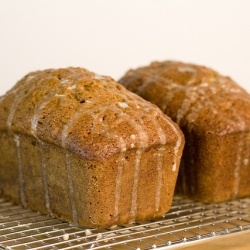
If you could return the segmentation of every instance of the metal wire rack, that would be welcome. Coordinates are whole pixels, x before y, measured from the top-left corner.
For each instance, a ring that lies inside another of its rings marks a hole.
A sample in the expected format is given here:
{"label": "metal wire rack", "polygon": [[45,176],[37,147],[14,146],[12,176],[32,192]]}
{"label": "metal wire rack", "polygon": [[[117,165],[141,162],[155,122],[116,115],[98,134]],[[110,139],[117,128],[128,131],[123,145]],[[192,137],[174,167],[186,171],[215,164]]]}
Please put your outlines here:
{"label": "metal wire rack", "polygon": [[173,204],[169,212],[162,217],[121,226],[111,229],[82,229],[56,219],[52,218],[22,207],[0,198],[0,248],[3,249],[74,249],[85,249],[134,250],[161,248],[170,249],[175,246],[182,245],[192,242],[197,242],[209,238],[236,233],[242,231],[250,230],[250,197],[245,198],[232,201],[213,204],[204,204],[199,202],[195,202],[175,196],[173,202]]}

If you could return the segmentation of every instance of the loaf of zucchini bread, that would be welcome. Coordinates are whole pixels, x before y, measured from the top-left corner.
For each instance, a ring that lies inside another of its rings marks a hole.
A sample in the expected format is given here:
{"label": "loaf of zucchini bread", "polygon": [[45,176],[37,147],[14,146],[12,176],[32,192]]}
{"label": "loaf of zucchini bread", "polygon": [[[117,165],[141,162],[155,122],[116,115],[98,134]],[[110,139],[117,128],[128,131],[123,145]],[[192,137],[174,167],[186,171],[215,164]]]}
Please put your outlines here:
{"label": "loaf of zucchini bread", "polygon": [[50,69],[42,71],[32,72],[19,81],[13,88],[0,98],[0,188],[1,196],[9,198],[24,206],[75,224],[84,227],[108,227],[138,220],[162,215],[170,209],[178,172],[180,160],[184,143],[184,137],[178,126],[157,107],[127,90],[108,76],[100,76],[82,68],[67,68],[65,69]]}

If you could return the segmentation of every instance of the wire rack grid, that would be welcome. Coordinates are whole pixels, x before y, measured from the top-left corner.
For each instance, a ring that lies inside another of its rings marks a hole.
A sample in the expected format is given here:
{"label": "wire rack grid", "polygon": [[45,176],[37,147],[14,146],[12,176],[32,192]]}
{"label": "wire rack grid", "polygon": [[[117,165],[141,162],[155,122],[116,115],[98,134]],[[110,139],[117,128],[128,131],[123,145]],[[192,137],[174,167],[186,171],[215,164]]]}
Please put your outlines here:
{"label": "wire rack grid", "polygon": [[20,250],[25,249],[84,249],[137,250],[161,248],[171,249],[176,246],[180,246],[192,242],[197,243],[202,240],[206,239],[235,233],[250,230],[250,197],[231,201],[212,204],[204,204],[199,202],[195,202],[175,196],[170,211],[160,218],[156,218],[145,221],[138,221],[132,224],[124,225],[108,229],[82,229],[59,220],[22,207],[0,198],[0,248]]}

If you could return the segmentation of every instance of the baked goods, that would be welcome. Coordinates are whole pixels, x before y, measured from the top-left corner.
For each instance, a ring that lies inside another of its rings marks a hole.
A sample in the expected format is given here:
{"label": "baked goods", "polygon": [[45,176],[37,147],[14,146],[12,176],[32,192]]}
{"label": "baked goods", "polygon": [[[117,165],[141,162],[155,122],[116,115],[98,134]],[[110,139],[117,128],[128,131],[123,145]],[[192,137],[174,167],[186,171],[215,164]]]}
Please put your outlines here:
{"label": "baked goods", "polygon": [[164,62],[154,62],[148,66],[128,71],[125,75],[119,82],[132,91],[149,101],[159,106],[163,112],[177,122],[184,133],[186,141],[177,183],[176,192],[189,196],[191,198],[207,202],[221,201],[250,195],[250,187],[249,183],[250,177],[250,95],[240,87],[230,78],[222,76],[213,70],[202,66],[172,61],[166,61]]}
{"label": "baked goods", "polygon": [[33,209],[74,223],[84,227],[107,227],[132,221],[162,215],[170,208],[184,141],[182,133],[177,125],[154,105],[133,94],[117,83],[112,78],[98,75],[81,68],[68,68],[64,69],[38,71],[28,74],[0,99],[0,188],[2,196],[9,197],[15,201]]}

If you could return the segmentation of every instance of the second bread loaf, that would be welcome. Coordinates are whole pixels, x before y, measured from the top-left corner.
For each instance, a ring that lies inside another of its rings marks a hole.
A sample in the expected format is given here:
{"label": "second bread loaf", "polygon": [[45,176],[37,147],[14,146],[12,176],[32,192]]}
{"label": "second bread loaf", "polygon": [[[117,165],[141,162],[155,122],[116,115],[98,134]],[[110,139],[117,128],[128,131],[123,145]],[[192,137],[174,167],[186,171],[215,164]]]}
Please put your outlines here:
{"label": "second bread loaf", "polygon": [[235,83],[231,78],[223,76],[211,69],[201,66],[172,61],[166,61],[164,62],[154,62],[148,66],[128,71],[125,75],[119,82],[133,92],[137,94],[160,107],[162,111],[178,123],[185,135],[186,143],[181,164],[176,191],[192,198],[207,202],[221,201],[250,195],[250,187],[249,183],[250,177],[250,95]]}

